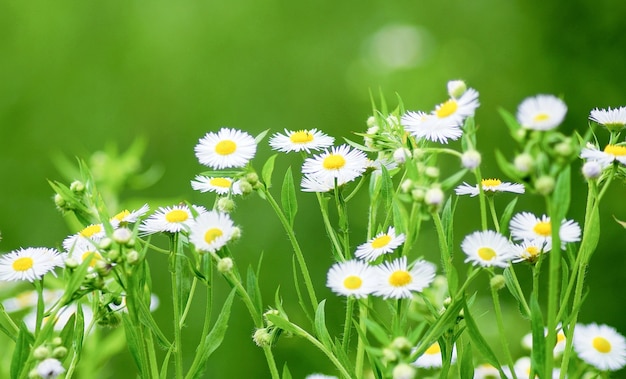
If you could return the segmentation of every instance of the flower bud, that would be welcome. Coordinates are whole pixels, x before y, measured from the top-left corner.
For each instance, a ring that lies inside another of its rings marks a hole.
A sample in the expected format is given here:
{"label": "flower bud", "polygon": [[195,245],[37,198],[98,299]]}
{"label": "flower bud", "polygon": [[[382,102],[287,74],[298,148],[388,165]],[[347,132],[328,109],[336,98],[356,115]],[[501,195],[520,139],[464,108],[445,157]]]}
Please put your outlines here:
{"label": "flower bud", "polygon": [[66,347],[62,346],[57,346],[52,352],[52,357],[59,359],[60,359],[64,358],[67,354],[68,351]]}
{"label": "flower bud", "polygon": [[603,170],[601,164],[596,161],[587,161],[582,167],[582,172],[584,176],[587,180],[596,179],[600,176]]}
{"label": "flower bud", "polygon": [[463,95],[466,91],[467,87],[465,82],[461,80],[450,80],[452,81],[448,81],[447,86],[449,96],[453,98],[457,99]]}
{"label": "flower bud", "polygon": [[416,188],[411,191],[411,195],[413,200],[419,202],[423,201],[425,196],[425,191],[422,189]]}
{"label": "flower bud", "polygon": [[132,238],[133,234],[131,230],[127,228],[123,227],[122,227],[113,231],[112,237],[115,242],[121,245],[124,245],[128,243]]}
{"label": "flower bud", "polygon": [[263,316],[268,327],[269,326],[273,326],[273,322],[272,322],[266,317],[269,315],[275,316],[279,316],[280,314],[280,312],[278,310],[274,309],[270,309],[264,313]]}
{"label": "flower bud", "polygon": [[70,269],[74,269],[78,267],[79,265],[79,263],[73,258],[69,257],[64,260],[64,264],[66,268]]}
{"label": "flower bud", "polygon": [[235,207],[235,202],[231,199],[227,197],[221,197],[217,202],[217,209],[222,212],[227,213],[229,213],[233,211]]}
{"label": "flower bud", "polygon": [[[366,122],[366,123],[368,127],[369,128],[375,127],[376,123],[376,118],[373,116],[369,116]],[[368,130],[367,134],[372,134],[374,133],[370,133],[369,129]]]}
{"label": "flower bud", "polygon": [[438,187],[434,187],[427,190],[424,197],[424,202],[428,205],[434,207],[438,207],[442,205],[444,199],[444,195],[443,191],[439,188]]}
{"label": "flower bud", "polygon": [[54,202],[56,206],[60,208],[64,208],[67,204],[66,200],[59,194],[55,194],[54,197]]}
{"label": "flower bud", "polygon": [[103,239],[98,242],[98,247],[103,250],[109,250],[112,245],[113,241],[111,238],[105,237]]}
{"label": "flower bud", "polygon": [[113,249],[109,251],[107,255],[108,259],[113,262],[118,262],[118,261],[120,257],[120,251],[117,249]]}
{"label": "flower bud", "polygon": [[233,269],[233,262],[231,258],[227,257],[225,257],[220,260],[217,265],[217,268],[220,273],[226,273]]}
{"label": "flower bud", "polygon": [[240,188],[243,195],[248,195],[253,192],[253,185],[249,182],[244,180],[240,182]]}
{"label": "flower bud", "polygon": [[260,328],[255,331],[253,336],[253,340],[257,346],[262,347],[271,345],[272,341],[272,336],[270,332],[269,332],[267,328]]}
{"label": "flower bud", "polygon": [[427,166],[424,172],[427,177],[434,179],[438,178],[440,174],[440,172],[439,168],[432,166]]}
{"label": "flower bud", "polygon": [[467,150],[461,157],[461,162],[463,167],[470,170],[474,169],[480,165],[481,161],[481,155],[478,151],[474,150]]}
{"label": "flower bud", "polygon": [[33,357],[38,360],[42,360],[48,358],[50,355],[50,351],[46,346],[42,345],[40,346],[39,346],[33,350]]}
{"label": "flower bud", "polygon": [[80,194],[84,192],[85,190],[85,185],[81,181],[75,180],[77,181],[73,181],[70,185],[70,190],[75,193]]}
{"label": "flower bud", "polygon": [[255,172],[251,172],[247,174],[246,173],[245,180],[247,182],[253,186],[257,184],[259,179],[258,174]]}
{"label": "flower bud", "polygon": [[550,194],[554,189],[555,185],[555,181],[552,177],[544,175],[538,178],[535,183],[535,188],[539,194],[546,196]]}
{"label": "flower bud", "polygon": [[411,190],[413,183],[410,179],[407,179],[403,181],[400,186],[401,190],[403,193],[407,193]]}
{"label": "flower bud", "polygon": [[126,260],[128,264],[132,265],[136,264],[139,260],[139,253],[135,250],[133,249],[126,252]]}
{"label": "flower bud", "polygon": [[525,174],[529,173],[534,167],[534,159],[531,155],[527,153],[525,153],[518,155],[514,160],[514,165],[515,167],[520,173]]}
{"label": "flower bud", "polygon": [[406,353],[410,352],[413,346],[412,345],[409,340],[405,337],[396,337],[392,342],[392,347],[397,350],[401,352]]}
{"label": "flower bud", "polygon": [[241,230],[239,227],[235,226],[234,226],[232,230],[231,237],[230,241],[233,241],[238,240],[241,236]]}
{"label": "flower bud", "polygon": [[388,363],[389,362],[395,362],[398,358],[397,352],[392,349],[388,348],[383,348],[382,351],[383,360]]}
{"label": "flower bud", "polygon": [[51,344],[54,346],[60,346],[62,344],[62,340],[61,337],[55,337],[51,340]]}
{"label": "flower bud", "polygon": [[399,363],[393,370],[392,375],[393,379],[413,379],[415,376],[416,372],[416,368],[406,363]]}
{"label": "flower bud", "polygon": [[573,154],[574,150],[569,140],[567,140],[557,144],[554,149],[555,149],[555,153],[562,157],[566,158],[571,156]]}
{"label": "flower bud", "polygon": [[401,164],[405,163],[407,159],[411,157],[411,151],[408,149],[403,147],[399,147],[401,148],[396,149],[393,154],[393,158],[396,163]]}
{"label": "flower bud", "polygon": [[490,280],[490,286],[497,291],[505,287],[505,279],[503,275],[494,275]]}

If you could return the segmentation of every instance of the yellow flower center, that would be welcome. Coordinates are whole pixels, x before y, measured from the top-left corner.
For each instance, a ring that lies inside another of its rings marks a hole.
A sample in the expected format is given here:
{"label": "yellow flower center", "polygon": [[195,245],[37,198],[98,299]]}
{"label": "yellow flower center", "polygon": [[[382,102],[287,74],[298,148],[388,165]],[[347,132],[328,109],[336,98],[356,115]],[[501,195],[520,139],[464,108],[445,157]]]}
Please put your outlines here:
{"label": "yellow flower center", "polygon": [[305,130],[300,130],[302,131],[297,131],[293,133],[290,135],[290,139],[292,143],[299,143],[303,144],[314,140],[314,138],[313,134]]}
{"label": "yellow flower center", "polygon": [[487,247],[482,247],[478,249],[478,255],[481,259],[485,261],[489,261],[493,260],[496,256],[497,255],[495,251],[491,248]]}
{"label": "yellow flower center", "polygon": [[595,349],[601,353],[608,353],[612,350],[611,343],[606,339],[600,336],[597,336],[599,337],[595,337],[592,341],[592,344]]}
{"label": "yellow flower center", "polygon": [[126,216],[130,215],[130,212],[127,210],[123,210],[114,216],[113,219],[120,221],[122,221]]}
{"label": "yellow flower center", "polygon": [[354,290],[359,289],[362,285],[362,280],[359,276],[351,275],[345,278],[343,283],[344,287],[350,290]]}
{"label": "yellow flower center", "polygon": [[95,267],[97,261],[102,259],[102,258],[99,253],[90,251],[86,251],[81,257],[82,261],[89,260],[89,266],[93,268],[94,267]]}
{"label": "yellow flower center", "polygon": [[230,140],[221,140],[215,147],[215,152],[220,155],[229,155],[235,152],[237,147],[236,143],[234,141]]}
{"label": "yellow flower center", "polygon": [[34,264],[34,260],[30,257],[20,257],[13,262],[12,267],[15,271],[19,271],[21,272],[26,271],[32,268]]}
{"label": "yellow flower center", "polygon": [[481,180],[482,187],[496,187],[500,185],[501,185],[501,180],[497,179],[485,179]]}
{"label": "yellow flower center", "polygon": [[604,150],[605,153],[610,154],[616,156],[626,156],[626,146],[611,145],[607,145]]}
{"label": "yellow flower center", "polygon": [[230,188],[231,184],[231,180],[228,178],[211,178],[210,180],[210,184],[216,187],[229,188]]}
{"label": "yellow flower center", "polygon": [[533,117],[533,121],[535,122],[539,122],[548,120],[550,118],[549,114],[545,113],[539,113]]}
{"label": "yellow flower center", "polygon": [[385,246],[391,241],[392,237],[386,234],[385,234],[374,239],[371,243],[372,248],[376,249],[381,248]]}
{"label": "yellow flower center", "polygon": [[412,278],[409,272],[403,270],[400,270],[393,272],[390,276],[388,281],[390,285],[391,285],[395,287],[401,287],[405,286],[410,283],[411,283],[412,279]]}
{"label": "yellow flower center", "polygon": [[436,109],[435,113],[438,118],[444,118],[449,116],[453,114],[457,111],[458,107],[458,103],[454,99],[450,99],[443,103]]}
{"label": "yellow flower center", "polygon": [[209,244],[219,237],[221,237],[223,234],[222,230],[218,228],[211,228],[205,232],[204,238],[207,243]]}
{"label": "yellow flower center", "polygon": [[539,222],[534,226],[533,231],[536,233],[542,236],[547,237],[551,236],[551,226],[550,222]]}
{"label": "yellow flower center", "polygon": [[431,355],[440,354],[441,352],[440,346],[438,342],[434,342],[425,352],[425,354]]}
{"label": "yellow flower center", "polygon": [[79,234],[84,237],[88,238],[102,231],[102,227],[99,223],[95,225],[91,225],[81,230]]}
{"label": "yellow flower center", "polygon": [[346,161],[343,156],[342,156],[338,154],[331,154],[323,160],[323,167],[328,170],[339,169],[343,167],[345,165]]}
{"label": "yellow flower center", "polygon": [[561,343],[561,342],[565,341],[566,337],[562,330],[557,333],[557,343]]}
{"label": "yellow flower center", "polygon": [[174,209],[166,214],[165,217],[166,221],[170,222],[171,223],[177,223],[186,221],[189,217],[188,213],[186,211],[178,209]]}
{"label": "yellow flower center", "polygon": [[531,258],[537,257],[540,251],[536,246],[528,246],[525,250],[526,254],[527,252]]}

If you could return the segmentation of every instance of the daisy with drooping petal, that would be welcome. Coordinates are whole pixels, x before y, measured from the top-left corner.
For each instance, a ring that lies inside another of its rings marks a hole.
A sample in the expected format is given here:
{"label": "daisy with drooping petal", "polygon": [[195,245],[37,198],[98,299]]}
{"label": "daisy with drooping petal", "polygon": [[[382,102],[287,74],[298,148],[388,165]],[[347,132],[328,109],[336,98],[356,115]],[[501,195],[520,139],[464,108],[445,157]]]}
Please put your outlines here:
{"label": "daisy with drooping petal", "polygon": [[208,211],[198,216],[195,220],[190,223],[190,230],[189,239],[199,252],[215,252],[222,248],[225,244],[231,240],[235,228],[233,223],[228,214],[214,211]]}
{"label": "daisy with drooping petal", "polygon": [[292,131],[285,129],[284,128],[285,134],[276,133],[270,138],[269,143],[273,149],[282,152],[293,152],[305,151],[309,153],[313,150],[318,150],[332,146],[334,142],[334,138],[327,135],[316,129]]}
{"label": "daisy with drooping petal", "polygon": [[382,255],[393,252],[397,247],[404,243],[405,239],[404,234],[396,235],[395,228],[390,226],[387,232],[381,232],[367,242],[358,246],[355,255],[356,257],[370,262],[375,260]]}
{"label": "daisy with drooping petal", "polygon": [[335,293],[342,296],[353,296],[356,298],[365,298],[375,289],[375,269],[364,261],[356,260],[350,260],[348,261],[335,263],[329,270],[327,274],[327,279],[326,286]]}
{"label": "daisy with drooping petal", "polygon": [[604,126],[611,131],[618,131],[623,129],[626,125],[626,107],[623,106],[618,108],[612,109],[610,107],[607,109],[602,109],[594,108],[590,113],[589,119],[595,122]]}
{"label": "daisy with drooping petal", "polygon": [[417,139],[425,139],[434,142],[438,142],[443,144],[447,144],[449,139],[452,140],[456,140],[462,136],[462,130],[455,120],[448,120],[446,121],[438,120],[434,115],[419,111],[418,112],[408,111],[401,117],[401,122],[405,129],[413,135]]}
{"label": "daisy with drooping petal", "polygon": [[355,179],[363,174],[368,166],[368,157],[361,151],[356,149],[352,149],[345,144],[338,147],[334,147],[330,150],[327,150],[323,153],[305,160],[302,167],[302,173],[322,183],[327,183],[336,180],[338,185],[342,185]]}
{"label": "daisy with drooping petal", "polygon": [[623,368],[626,364],[626,339],[612,327],[604,324],[600,325],[593,323],[588,325],[583,325],[579,324],[575,326],[573,341],[574,348],[580,359],[602,371],[614,371]]}
{"label": "daisy with drooping petal", "polygon": [[0,280],[7,281],[14,281],[25,280],[31,282],[42,278],[46,273],[51,272],[54,268],[58,266],[59,260],[58,258],[59,254],[56,250],[47,248],[23,248],[0,256]]}
{"label": "daisy with drooping petal", "polygon": [[111,223],[114,228],[118,227],[120,224],[135,223],[150,210],[149,205],[145,203],[140,209],[131,211],[126,210],[126,209],[120,212],[111,218]]}
{"label": "daisy with drooping petal", "polygon": [[432,283],[435,277],[436,268],[434,264],[423,260],[416,261],[411,268],[408,267],[406,255],[390,262],[386,262],[376,267],[377,284],[373,294],[377,296],[381,296],[385,299],[392,298],[399,299],[412,297],[412,292],[420,292]]}
{"label": "daisy with drooping petal", "polygon": [[[503,182],[498,179],[481,179],[482,190],[485,192],[509,192],[521,194],[525,193],[525,188],[522,184]],[[472,186],[465,182],[454,190],[457,195],[466,195],[468,194],[472,197],[479,195],[480,191],[479,190],[478,185]]]}
{"label": "daisy with drooping petal", "polygon": [[[544,215],[540,218],[529,212],[522,212],[515,215],[511,220],[509,226],[513,239],[518,240],[536,240],[537,243],[542,243],[551,239],[552,233],[552,225],[549,217]],[[576,242],[580,240],[581,232],[580,226],[574,221],[564,219],[561,223],[559,234],[562,243]]]}
{"label": "daisy with drooping petal", "polygon": [[222,128],[217,133],[211,132],[207,133],[199,142],[195,147],[195,154],[201,164],[208,166],[215,169],[221,169],[235,167],[243,167],[255,156],[256,150],[256,143],[253,137],[247,133],[239,130],[227,128]]}
{"label": "daisy with drooping petal", "polygon": [[85,246],[91,246],[95,244],[105,237],[106,233],[103,224],[92,224],[82,229],[82,230],[75,234],[66,238],[65,239],[62,244],[63,248],[68,252],[76,247],[81,249]]}
{"label": "daisy with drooping petal", "polygon": [[234,195],[241,195],[242,193],[240,186],[240,182],[227,177],[209,177],[201,175],[197,175],[193,181],[191,181],[191,187],[195,190],[202,192],[214,192],[221,195],[225,195],[230,192]]}
{"label": "daisy with drooping petal", "polygon": [[539,259],[540,255],[546,253],[550,251],[552,246],[551,239],[545,240],[547,239],[534,239],[528,240],[528,239],[523,241],[519,244],[512,244],[513,249],[515,258],[513,260],[514,263],[525,261],[531,263],[535,263]]}
{"label": "daisy with drooping petal", "polygon": [[622,165],[626,165],[626,146],[620,145],[608,145],[601,151],[597,148],[591,144],[587,144],[587,146],[581,150],[580,156],[581,158],[600,163],[603,168],[610,165],[614,162],[618,162],[622,164]]}
{"label": "daisy with drooping petal", "polygon": [[464,262],[470,262],[474,265],[480,265],[484,267],[506,267],[508,263],[513,257],[513,250],[509,241],[502,234],[490,230],[485,231],[478,231],[466,236],[462,242],[461,247],[463,251],[467,256]]}
{"label": "daisy with drooping petal", "polygon": [[[139,230],[140,234],[145,235],[163,232],[175,233],[187,230],[191,221],[193,220],[193,214],[187,205],[176,205],[174,206],[162,207],[158,209],[139,226]],[[194,210],[199,215],[206,212],[205,208],[201,206],[193,206]]]}
{"label": "daisy with drooping petal", "polygon": [[335,183],[334,178],[327,178],[325,182],[315,177],[303,176],[301,183],[301,190],[304,192],[317,192],[322,193],[331,191],[335,189]]}
{"label": "daisy with drooping petal", "polygon": [[[442,366],[442,355],[441,348],[438,342],[434,342],[434,343],[430,345],[426,351],[419,357],[416,360],[413,364],[418,367],[425,368],[437,368]],[[457,348],[453,347],[451,362],[453,364],[456,360],[456,349]]]}
{"label": "daisy with drooping petal", "polygon": [[542,131],[551,130],[558,126],[563,120],[567,111],[567,106],[562,100],[552,95],[539,95],[524,99],[517,109],[517,119],[519,123],[523,128]]}

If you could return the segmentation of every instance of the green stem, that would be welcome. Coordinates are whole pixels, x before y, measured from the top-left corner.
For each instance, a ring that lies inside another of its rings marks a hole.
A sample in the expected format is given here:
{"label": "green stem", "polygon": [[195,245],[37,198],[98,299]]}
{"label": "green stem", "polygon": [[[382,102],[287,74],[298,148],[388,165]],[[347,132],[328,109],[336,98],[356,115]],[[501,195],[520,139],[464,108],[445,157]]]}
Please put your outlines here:
{"label": "green stem", "polygon": [[195,292],[198,280],[196,276],[194,276],[192,282],[190,290],[188,299],[187,299],[185,307],[183,311],[179,323],[180,321],[179,327],[182,328],[185,322],[188,313],[190,309],[191,305]]}
{"label": "green stem", "polygon": [[43,279],[34,282],[37,294],[37,306],[36,313],[35,336],[40,332],[45,310],[44,311],[45,304],[44,306],[43,289],[44,285],[43,283]]}
{"label": "green stem", "polygon": [[493,286],[489,286],[491,287],[491,291],[496,319],[500,341],[503,351],[512,375],[513,379],[517,379],[514,368],[514,362],[510,351],[503,319],[501,307],[499,299],[498,290]]}
{"label": "green stem", "polygon": [[[209,256],[207,254],[203,254],[200,261],[201,271],[205,275],[207,284],[206,293],[206,308],[205,312],[202,332],[200,341],[204,341],[210,330],[212,309],[213,307],[213,285],[210,284],[213,282],[213,272]],[[196,354],[189,370],[188,369],[188,374],[197,372],[202,358],[200,354],[196,353]]]}
{"label": "green stem", "polygon": [[323,195],[319,193],[316,193],[325,228],[338,257],[340,261],[345,261],[345,257],[342,251],[342,248],[330,221],[326,204],[324,202]]}
{"label": "green stem", "polygon": [[178,259],[178,233],[174,233],[171,238],[169,270],[171,275],[172,289],[173,317],[174,321],[175,355],[175,377],[181,379],[183,378],[183,362],[182,339],[180,302],[180,297],[178,285],[177,261]]}
{"label": "green stem", "polygon": [[495,202],[493,196],[488,196],[488,201],[490,212],[492,217],[492,221],[494,225],[495,230],[499,233],[500,231],[500,227],[497,214],[495,207]]}
{"label": "green stem", "polygon": [[560,232],[561,219],[555,220],[552,216],[556,214],[560,214],[560,212],[555,212],[551,199],[546,198],[547,208],[550,213],[550,220],[552,228],[552,248],[550,254],[548,301],[547,318],[547,326],[548,330],[546,338],[546,362],[544,374],[547,378],[551,375],[554,362],[554,356],[553,352],[556,342],[557,312],[557,308],[559,304],[559,290],[561,282],[560,273],[561,275],[561,257],[562,253],[561,248]]}
{"label": "green stem", "polygon": [[[364,366],[365,348],[365,344],[359,333],[355,363],[356,377],[361,379],[363,376]],[[359,327],[363,335],[365,335],[367,331],[365,320],[367,319],[368,311],[368,298],[358,300],[359,306]]]}
{"label": "green stem", "polygon": [[352,318],[355,300],[351,295],[347,300],[343,334],[342,345],[347,351],[350,339],[352,323]]}
{"label": "green stem", "polygon": [[479,190],[479,202],[480,206],[481,222],[482,230],[488,230],[487,213],[486,206],[485,195],[484,191],[482,187],[482,178],[480,168],[476,167],[474,170],[475,178],[476,176],[477,187]]}
{"label": "green stem", "polygon": [[439,241],[439,247],[440,245],[442,263],[444,268],[445,273],[449,283],[450,283],[450,277],[452,270],[452,260],[445,231],[440,217],[438,212],[432,212],[433,219],[436,229]]}

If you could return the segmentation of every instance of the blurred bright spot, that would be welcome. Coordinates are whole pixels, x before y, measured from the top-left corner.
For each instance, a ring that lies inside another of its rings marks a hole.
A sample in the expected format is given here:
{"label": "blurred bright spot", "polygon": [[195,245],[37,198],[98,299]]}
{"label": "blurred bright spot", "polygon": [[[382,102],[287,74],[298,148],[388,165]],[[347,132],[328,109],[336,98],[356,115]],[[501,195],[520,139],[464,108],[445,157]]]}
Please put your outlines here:
{"label": "blurred bright spot", "polygon": [[423,28],[413,25],[391,24],[383,27],[374,33],[366,42],[364,53],[364,58],[366,65],[373,70],[392,71],[412,68],[422,64],[426,61],[429,56],[432,49],[432,38],[429,32]]}

